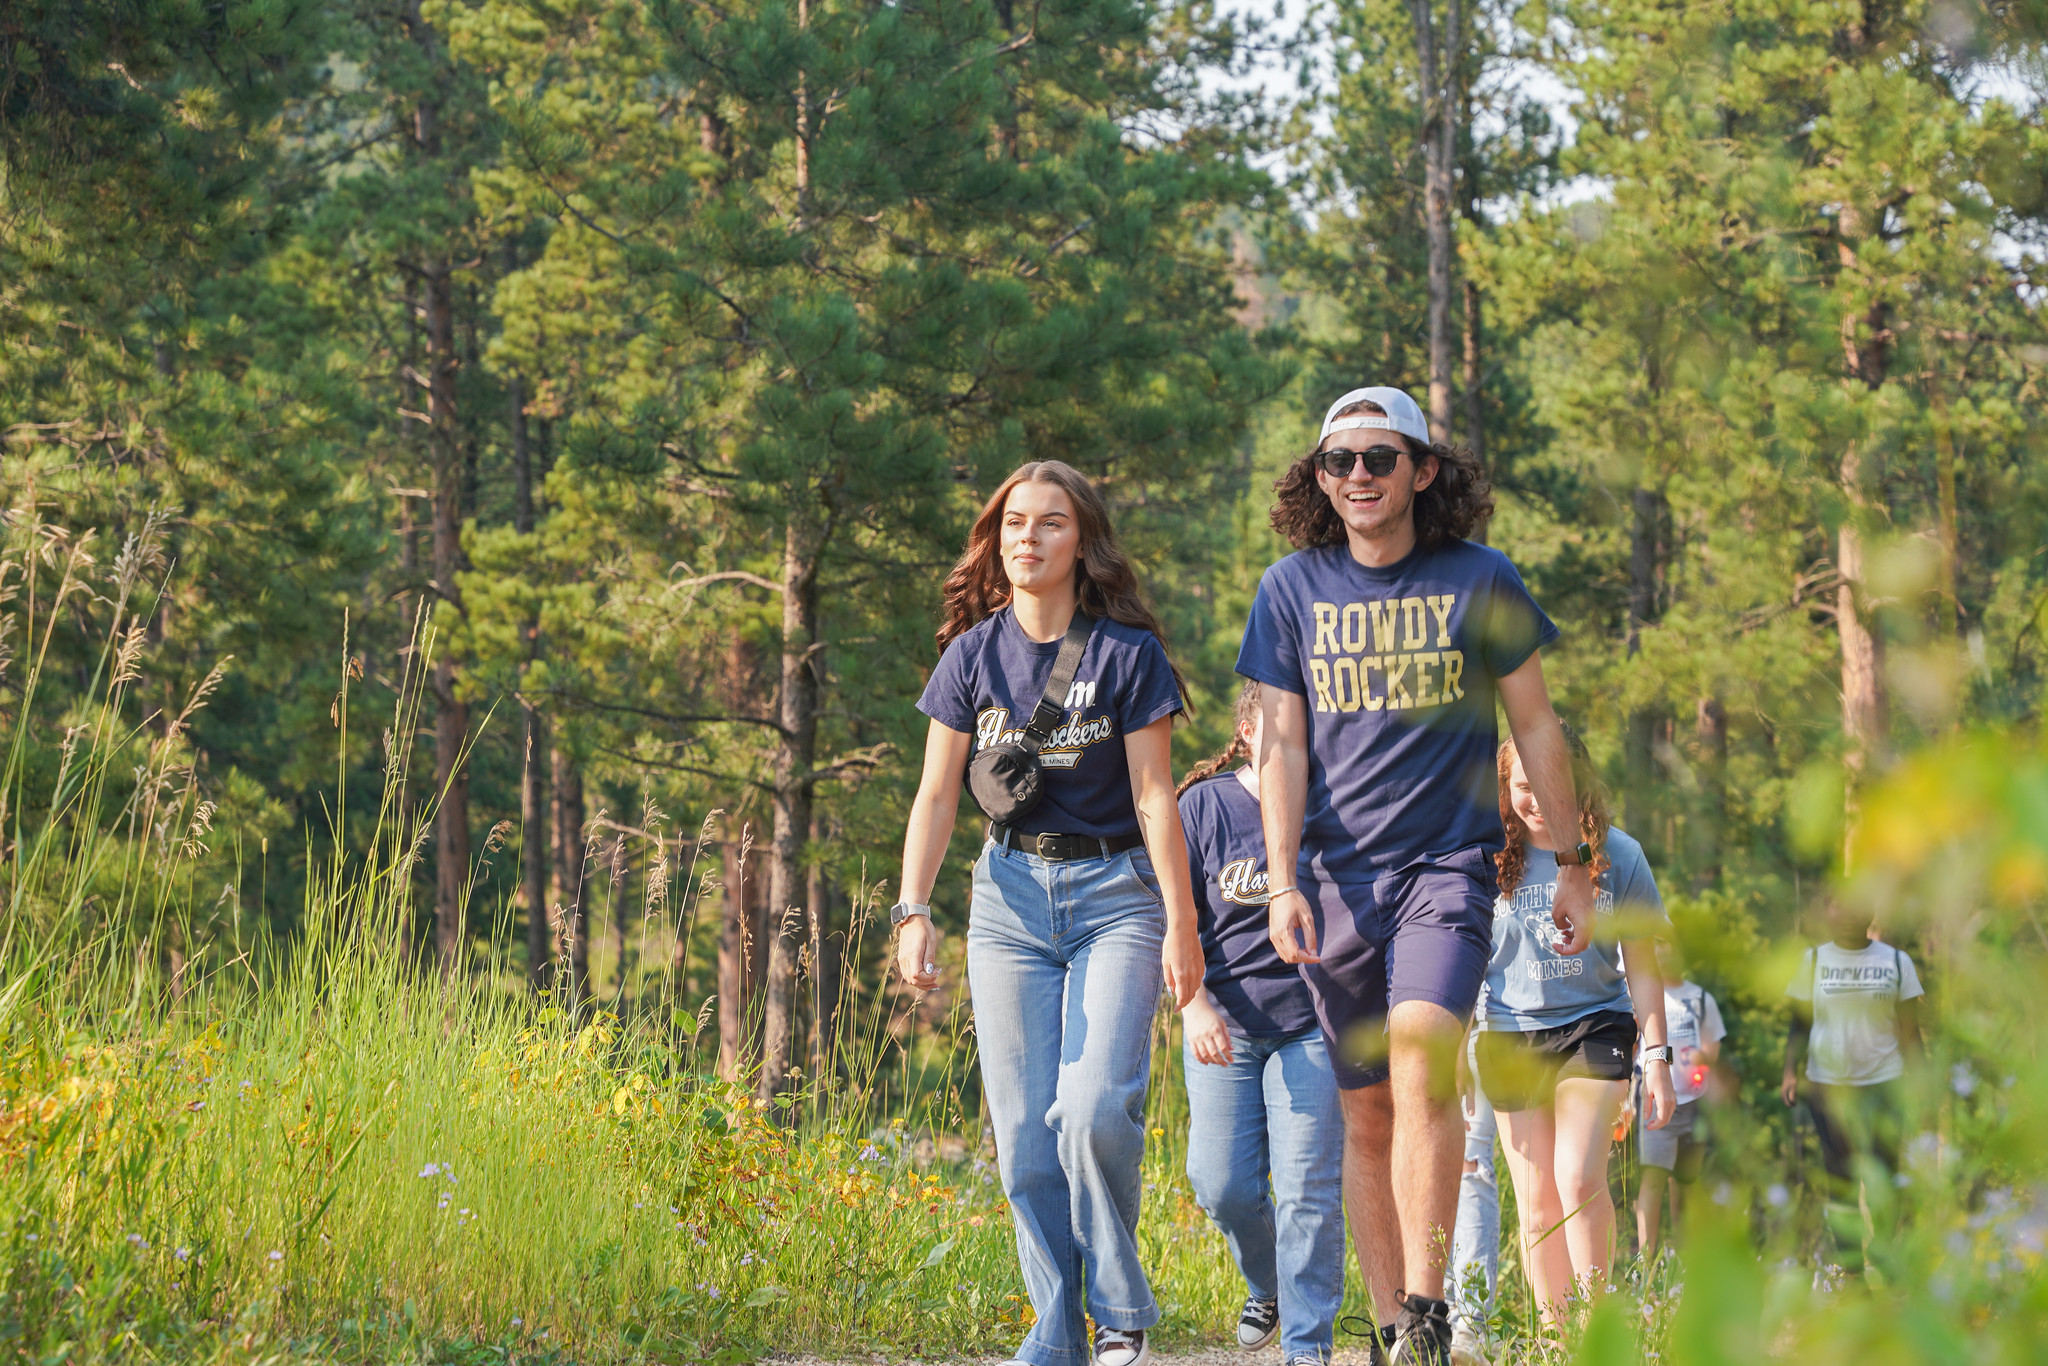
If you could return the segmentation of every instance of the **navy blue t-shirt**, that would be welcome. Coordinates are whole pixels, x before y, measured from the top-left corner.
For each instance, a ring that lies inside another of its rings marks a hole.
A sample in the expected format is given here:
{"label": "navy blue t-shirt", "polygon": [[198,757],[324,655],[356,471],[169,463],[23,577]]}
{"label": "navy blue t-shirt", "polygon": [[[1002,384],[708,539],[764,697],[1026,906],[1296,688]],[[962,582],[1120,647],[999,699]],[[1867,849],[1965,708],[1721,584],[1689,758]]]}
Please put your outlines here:
{"label": "navy blue t-shirt", "polygon": [[1497,549],[1456,539],[1427,554],[1419,549],[1387,568],[1364,567],[1343,544],[1297,551],[1265,571],[1236,664],[1239,674],[1305,698],[1311,726],[1307,807],[1298,876],[1347,885],[1371,882],[1381,873],[1477,846],[1490,853],[1502,845],[1494,754],[1498,743],[1495,680],[1512,672],[1560,634],[1530,596],[1514,566]]}
{"label": "navy blue t-shirt", "polygon": [[[1045,780],[1041,802],[1014,825],[1022,834],[1061,833],[1110,838],[1139,834],[1123,737],[1182,710],[1183,704],[1163,644],[1153,632],[1106,619],[1096,622],[1066,700],[1067,718],[1055,729],[1039,756]],[[1007,606],[950,641],[917,705],[920,711],[945,727],[975,736],[974,752],[1020,735],[1043,695],[1062,642],[1036,643],[1025,635]]]}
{"label": "navy blue t-shirt", "polygon": [[1230,1031],[1248,1037],[1275,1037],[1304,1031],[1317,1025],[1312,998],[1298,967],[1283,962],[1269,937],[1268,877],[1259,803],[1235,774],[1227,771],[1192,785],[1179,799],[1206,967],[1204,983]]}

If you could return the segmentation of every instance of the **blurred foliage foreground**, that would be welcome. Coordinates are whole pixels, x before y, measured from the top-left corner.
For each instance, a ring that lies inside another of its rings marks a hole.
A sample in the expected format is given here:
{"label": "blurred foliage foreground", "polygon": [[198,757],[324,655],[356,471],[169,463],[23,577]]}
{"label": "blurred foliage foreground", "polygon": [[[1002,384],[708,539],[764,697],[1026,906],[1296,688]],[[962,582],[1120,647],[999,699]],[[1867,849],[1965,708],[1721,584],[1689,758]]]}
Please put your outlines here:
{"label": "blurred foliage foreground", "polygon": [[[111,625],[94,683],[57,737],[13,725],[5,744],[7,922],[0,950],[0,1360],[746,1360],[771,1349],[942,1358],[1005,1354],[1029,1322],[1002,1199],[961,1071],[966,1023],[957,1010],[923,1049],[884,1047],[886,992],[866,1014],[846,1010],[830,1076],[805,1079],[779,1110],[712,1076],[701,1017],[568,1013],[489,976],[432,977],[402,947],[425,821],[392,781],[373,837],[314,876],[299,937],[217,951],[191,935],[214,901],[186,870],[204,861],[209,833],[179,734],[192,708],[132,731],[120,718],[138,639],[128,601],[142,567],[117,565],[93,603]],[[2035,734],[1963,734],[1904,760],[1862,794],[1838,888],[1918,945],[1933,998],[1930,1058],[1913,1082],[1919,1135],[1895,1187],[1867,1191],[1876,1239],[1868,1284],[1830,1285],[1815,1275],[1810,1167],[1763,1079],[1749,1078],[1750,1108],[1728,1107],[1724,1161],[1689,1205],[1678,1256],[1649,1269],[1622,1258],[1615,1288],[1588,1296],[1562,1334],[1538,1330],[1518,1275],[1510,1200],[1494,1353],[1497,1361],[2036,1360],[2048,1321],[2041,1262],[2048,1227],[2048,1071],[2040,1055],[2048,877],[2048,754]],[[1143,1240],[1165,1307],[1168,1346],[1224,1340],[1243,1289],[1180,1178],[1185,1108],[1171,1016],[1161,1015]],[[1753,999],[1772,1000],[1798,946],[1750,947],[1718,974],[1750,973]],[[6,669],[32,700],[50,614],[27,612]],[[60,548],[6,567],[9,586],[50,574],[61,606],[75,579]],[[1680,915],[1710,945],[1710,906]],[[902,1083],[877,1086],[877,1069],[901,1066]]]}

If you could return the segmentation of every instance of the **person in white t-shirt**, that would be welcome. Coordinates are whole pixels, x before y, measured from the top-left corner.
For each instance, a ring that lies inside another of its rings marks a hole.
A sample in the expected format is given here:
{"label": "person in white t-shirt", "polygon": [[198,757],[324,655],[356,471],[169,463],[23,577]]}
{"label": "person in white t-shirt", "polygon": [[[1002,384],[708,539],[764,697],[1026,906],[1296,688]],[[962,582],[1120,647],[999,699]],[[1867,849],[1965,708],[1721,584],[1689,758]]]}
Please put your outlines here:
{"label": "person in white t-shirt", "polygon": [[1828,1218],[1845,1270],[1860,1270],[1866,1235],[1859,1188],[1864,1178],[1858,1169],[1874,1164],[1885,1182],[1897,1168],[1903,1128],[1902,1079],[1908,1059],[1917,1060],[1921,1045],[1917,1001],[1924,993],[1911,957],[1872,935],[1871,917],[1832,901],[1826,911],[1831,939],[1807,951],[1786,992],[1794,1008],[1786,1045],[1781,1097],[1789,1108],[1801,1099],[1799,1067],[1803,1054],[1807,1099],[1831,1186]]}
{"label": "person in white t-shirt", "polygon": [[1657,957],[1663,982],[1668,1039],[1674,1055],[1671,1071],[1676,1109],[1664,1129],[1640,1128],[1641,1185],[1636,1209],[1640,1249],[1645,1262],[1653,1261],[1659,1248],[1667,1191],[1674,1226],[1681,1214],[1683,1187],[1697,1178],[1704,1149],[1705,1131],[1698,1121],[1698,1101],[1706,1093],[1727,1032],[1716,999],[1698,984],[1684,978],[1679,952],[1669,939],[1657,939]]}

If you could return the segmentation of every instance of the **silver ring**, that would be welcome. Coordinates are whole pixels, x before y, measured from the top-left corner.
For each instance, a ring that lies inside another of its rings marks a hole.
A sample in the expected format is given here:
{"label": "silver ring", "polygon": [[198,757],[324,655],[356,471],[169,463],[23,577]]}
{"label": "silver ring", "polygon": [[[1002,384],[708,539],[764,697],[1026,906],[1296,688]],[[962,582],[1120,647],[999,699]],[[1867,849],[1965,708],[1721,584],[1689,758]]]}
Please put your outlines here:
{"label": "silver ring", "polygon": [[935,974],[937,970],[937,964],[928,961],[925,966],[925,971],[927,975]]}

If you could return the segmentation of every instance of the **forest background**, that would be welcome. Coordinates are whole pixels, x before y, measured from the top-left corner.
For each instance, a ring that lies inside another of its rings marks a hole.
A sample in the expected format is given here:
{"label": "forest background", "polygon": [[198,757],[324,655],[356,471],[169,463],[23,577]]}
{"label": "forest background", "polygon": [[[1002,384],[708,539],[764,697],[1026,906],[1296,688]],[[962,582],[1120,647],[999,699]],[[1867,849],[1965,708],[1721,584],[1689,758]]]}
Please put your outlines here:
{"label": "forest background", "polygon": [[[459,981],[574,1024],[636,1022],[703,1041],[703,1070],[789,1114],[806,1089],[846,1080],[849,1020],[880,1021],[869,1059],[941,1061],[963,1115],[979,1102],[954,995],[901,995],[867,926],[888,895],[918,761],[938,587],[985,492],[1021,460],[1059,457],[1099,478],[1195,693],[1175,754],[1183,769],[1225,742],[1237,639],[1260,572],[1286,549],[1264,525],[1272,479],[1310,446],[1326,399],[1364,381],[1423,395],[1434,431],[1482,453],[1500,506],[1484,535],[1511,555],[1566,636],[1545,662],[1560,711],[1586,735],[1664,888],[1697,971],[1729,1009],[1739,1070],[1774,1076],[1779,985],[1752,972],[1830,885],[1883,904],[1897,935],[1947,963],[1996,905],[2029,924],[2048,862],[1992,858],[1948,888],[1960,919],[1906,895],[1911,869],[1856,832],[1871,783],[1960,781],[1972,755],[2032,753],[2048,611],[2041,293],[2048,206],[2048,10],[2034,4],[1340,0],[1291,17],[1228,12],[1204,0],[794,0],[17,1],[0,10],[0,485],[4,483],[10,929],[136,946],[170,1001],[223,967],[319,942],[331,871],[419,823],[383,876],[407,981]],[[80,746],[96,755],[94,829],[135,841],[129,863],[25,862],[25,829],[75,829]],[[934,898],[942,929],[964,928],[969,821]],[[883,1109],[910,1104],[921,1084],[894,1062],[861,1073]],[[1785,1117],[1761,1115],[1760,1152],[1788,1142]]]}

